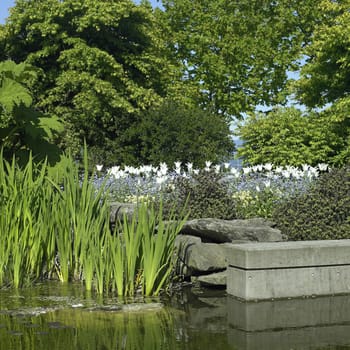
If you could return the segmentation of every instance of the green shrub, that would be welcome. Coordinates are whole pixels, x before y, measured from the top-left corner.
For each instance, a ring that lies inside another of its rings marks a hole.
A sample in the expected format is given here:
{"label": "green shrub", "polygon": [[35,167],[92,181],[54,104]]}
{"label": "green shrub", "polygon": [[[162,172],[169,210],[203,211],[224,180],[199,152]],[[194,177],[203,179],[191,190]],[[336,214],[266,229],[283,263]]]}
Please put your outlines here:
{"label": "green shrub", "polygon": [[273,218],[280,230],[288,236],[289,240],[309,240],[332,239],[341,239],[350,238],[350,167],[339,169],[334,169],[328,173],[323,174],[315,183],[315,185],[306,193],[293,198],[282,203],[273,213]]}
{"label": "green shrub", "polygon": [[236,217],[236,213],[235,209],[234,200],[229,193],[227,186],[222,180],[223,176],[212,171],[207,171],[203,170],[198,174],[194,174],[190,177],[178,177],[173,181],[171,192],[165,195],[167,208],[171,208],[175,205],[181,213],[186,204],[189,211],[189,218],[205,218],[232,219]]}

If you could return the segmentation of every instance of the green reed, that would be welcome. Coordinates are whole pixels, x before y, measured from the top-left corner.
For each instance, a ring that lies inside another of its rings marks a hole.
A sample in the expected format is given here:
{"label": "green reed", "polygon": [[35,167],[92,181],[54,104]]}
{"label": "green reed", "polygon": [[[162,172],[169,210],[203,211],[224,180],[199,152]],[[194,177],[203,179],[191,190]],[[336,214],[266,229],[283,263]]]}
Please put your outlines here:
{"label": "green reed", "polygon": [[160,291],[168,280],[173,270],[173,262],[175,247],[175,239],[188,217],[185,213],[185,207],[179,216],[181,220],[175,220],[175,208],[173,208],[166,223],[163,219],[163,207],[161,202],[157,214],[153,206],[148,209],[148,213],[144,213],[141,217],[140,225],[147,228],[147,232],[144,232],[142,239],[142,247],[143,259],[142,263],[143,273],[143,294],[147,296],[152,295],[158,295]]}
{"label": "green reed", "polygon": [[88,171],[87,154],[85,148],[84,165],[82,172],[72,158],[68,156],[57,177],[49,176],[46,162],[35,164],[31,156],[25,167],[19,169],[14,160],[10,162],[3,160],[0,153],[0,209],[2,214],[0,218],[0,287],[11,284],[16,288],[39,279],[50,278],[58,278],[61,282],[82,281],[87,291],[95,290],[100,294],[112,292],[120,296],[133,296],[138,293],[146,295],[157,295],[169,279],[172,269],[171,259],[174,251],[174,240],[184,221],[176,221],[172,224],[166,224],[162,217],[162,205],[157,213],[153,206],[140,202],[138,208],[131,220],[124,216],[123,221],[118,223],[114,232],[110,232],[109,223],[109,207],[103,185],[98,191],[93,185],[92,176]]}
{"label": "green reed", "polygon": [[46,163],[42,163],[40,168],[34,167],[32,158],[30,156],[28,163],[23,169],[19,169],[14,160],[10,163],[3,160],[1,153],[0,166],[0,180],[2,192],[2,199],[0,203],[2,215],[0,221],[0,236],[4,245],[0,252],[0,264],[2,268],[0,283],[12,283],[17,288],[23,283],[25,279],[35,279],[39,277],[40,273],[38,266],[40,266],[42,261],[41,250],[41,234],[45,229],[39,215],[44,181],[45,181]]}
{"label": "green reed", "polygon": [[112,272],[114,285],[118,295],[129,296],[133,295],[138,291],[147,296],[152,295],[158,295],[160,291],[165,285],[169,278],[173,269],[171,262],[174,255],[174,241],[177,235],[185,221],[185,214],[182,221],[173,220],[174,215],[170,217],[171,223],[165,223],[163,217],[162,204],[157,212],[152,205],[149,206],[144,203],[139,203],[138,209],[130,221],[125,214],[122,223],[118,223],[114,236],[109,239],[110,250],[112,254],[113,268]]}

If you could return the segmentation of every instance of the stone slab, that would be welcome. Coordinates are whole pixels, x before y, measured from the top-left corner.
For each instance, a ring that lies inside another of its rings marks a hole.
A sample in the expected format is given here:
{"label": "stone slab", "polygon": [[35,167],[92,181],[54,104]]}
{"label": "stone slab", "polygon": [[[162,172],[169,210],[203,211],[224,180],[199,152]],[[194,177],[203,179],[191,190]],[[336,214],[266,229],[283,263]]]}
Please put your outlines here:
{"label": "stone slab", "polygon": [[350,240],[330,240],[308,241],[286,242],[269,242],[237,244],[226,245],[228,252],[227,256],[229,265],[249,269],[273,268],[315,266],[324,266],[350,264]]}
{"label": "stone slab", "polygon": [[258,300],[330,295],[346,294],[350,293],[350,240],[334,240],[328,241],[281,242],[271,243],[251,243],[240,245],[233,244],[228,247],[229,251],[227,255],[228,264],[227,275],[227,293],[244,300]]}

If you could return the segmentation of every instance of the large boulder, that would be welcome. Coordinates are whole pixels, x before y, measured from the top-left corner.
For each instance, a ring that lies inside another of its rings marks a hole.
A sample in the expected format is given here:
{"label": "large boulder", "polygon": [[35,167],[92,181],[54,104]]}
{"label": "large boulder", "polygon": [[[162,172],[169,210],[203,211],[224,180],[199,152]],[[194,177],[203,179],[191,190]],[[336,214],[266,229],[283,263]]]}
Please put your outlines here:
{"label": "large boulder", "polygon": [[274,223],[268,220],[257,218],[241,220],[224,220],[213,218],[202,218],[200,219],[195,219],[187,221],[184,225],[181,231],[182,234],[191,235],[199,237],[205,242],[221,243],[243,241],[272,242],[279,241],[283,241],[284,237],[278,229],[274,228]]}

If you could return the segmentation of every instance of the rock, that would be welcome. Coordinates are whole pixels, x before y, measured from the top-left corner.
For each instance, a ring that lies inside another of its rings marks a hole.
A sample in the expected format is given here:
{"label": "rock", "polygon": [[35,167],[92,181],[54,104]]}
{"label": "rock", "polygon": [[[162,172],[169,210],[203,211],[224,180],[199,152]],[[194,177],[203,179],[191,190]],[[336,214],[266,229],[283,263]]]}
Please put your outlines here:
{"label": "rock", "polygon": [[192,272],[190,268],[188,267],[186,262],[187,260],[187,254],[190,247],[197,244],[201,244],[201,239],[202,238],[193,236],[185,235],[177,235],[177,236],[175,240],[176,258],[177,256],[175,270],[177,275],[183,277],[187,277],[191,276]]}
{"label": "rock", "polygon": [[239,241],[251,241],[266,242],[283,241],[284,238],[280,230],[273,228],[274,224],[273,222],[260,218],[241,220],[224,220],[212,218],[204,218],[200,219],[195,219],[187,221],[184,225],[181,231],[182,234],[191,235],[201,237],[203,241],[209,242],[220,243]]}
{"label": "rock", "polygon": [[226,276],[227,278],[226,270],[224,271],[218,272],[206,275],[199,276],[197,277],[197,281],[201,283],[202,285],[211,286],[218,286],[216,287],[222,286],[226,286]]}
{"label": "rock", "polygon": [[182,272],[185,276],[202,274],[202,273],[219,271],[227,268],[226,251],[224,245],[222,245],[211,243],[205,243],[199,242],[195,243],[191,243],[183,246],[181,250],[178,251],[178,255],[183,265],[183,269],[186,273]]}
{"label": "rock", "polygon": [[127,218],[130,222],[135,214],[136,216],[137,214],[137,204],[131,203],[114,202],[110,204],[110,225],[113,227],[118,220],[122,222],[123,222],[125,214]]}

